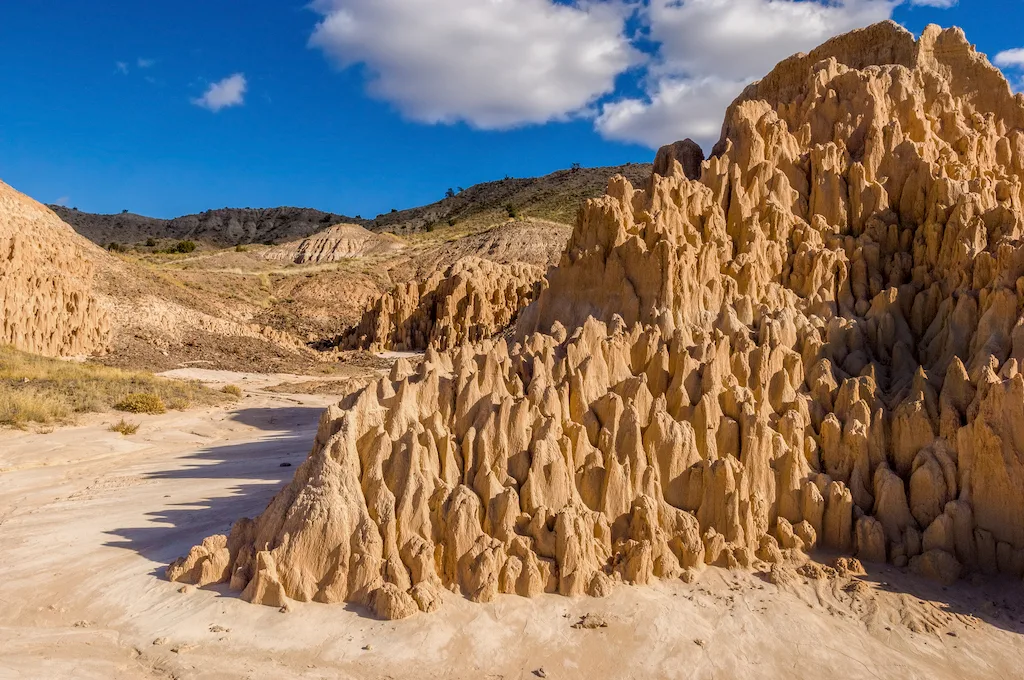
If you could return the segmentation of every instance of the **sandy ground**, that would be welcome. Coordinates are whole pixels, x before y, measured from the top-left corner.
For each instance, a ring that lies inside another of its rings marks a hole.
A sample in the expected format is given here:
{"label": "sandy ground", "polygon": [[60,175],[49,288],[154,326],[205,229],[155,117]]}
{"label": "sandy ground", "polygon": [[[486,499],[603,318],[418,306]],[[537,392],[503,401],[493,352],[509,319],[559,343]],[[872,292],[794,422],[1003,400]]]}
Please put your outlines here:
{"label": "sandy ground", "polygon": [[[686,678],[979,678],[1019,678],[1024,659],[1021,583],[963,583],[947,590],[886,567],[860,579],[805,580],[777,587],[758,574],[708,569],[695,584],[661,583],[648,587],[620,587],[603,600],[546,596],[531,601],[507,595],[482,606],[448,594],[442,611],[397,622],[374,621],[362,610],[344,606],[295,603],[289,612],[247,604],[225,588],[195,590],[165,581],[164,566],[210,533],[226,531],[237,517],[257,514],[292,473],[309,449],[320,412],[331,397],[271,394],[260,390],[281,379],[233,374],[190,375],[247,387],[247,396],[233,407],[141,418],[140,433],[127,438],[105,430],[110,416],[46,434],[0,431],[0,678]],[[591,630],[571,627],[587,613],[603,616],[608,626]]]}

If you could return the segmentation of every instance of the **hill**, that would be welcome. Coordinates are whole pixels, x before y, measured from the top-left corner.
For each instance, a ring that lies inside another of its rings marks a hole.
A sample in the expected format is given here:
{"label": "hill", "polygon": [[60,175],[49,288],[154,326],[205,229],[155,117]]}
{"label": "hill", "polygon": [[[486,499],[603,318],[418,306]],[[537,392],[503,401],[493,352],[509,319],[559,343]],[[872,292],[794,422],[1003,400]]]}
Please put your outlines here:
{"label": "hill", "polygon": [[622,175],[635,184],[643,184],[651,174],[653,165],[646,163],[631,163],[626,165],[561,170],[542,177],[526,178],[511,178],[474,185],[430,205],[378,215],[370,228],[400,234],[427,231],[452,223],[467,228],[495,225],[512,217],[525,216],[567,224],[573,222],[580,207],[585,200],[603,195],[612,176]]}
{"label": "hill", "polygon": [[518,179],[511,178],[476,185],[433,204],[382,214],[370,220],[305,208],[223,208],[167,220],[129,213],[113,214],[94,214],[56,205],[49,206],[59,217],[86,238],[102,246],[114,243],[139,246],[152,238],[155,242],[189,240],[219,248],[251,244],[273,245],[304,239],[339,223],[358,225],[370,230],[404,234],[431,231],[439,227],[457,225],[462,229],[477,229],[500,223],[511,217],[526,216],[567,224],[572,222],[582,202],[603,194],[611,177],[620,173],[635,184],[642,184],[651,173],[652,164],[628,164],[619,166],[562,170],[542,177]]}
{"label": "hill", "polygon": [[95,288],[95,262],[108,256],[77,234],[42,205],[0,181],[0,322],[0,345],[10,345],[21,350],[52,356],[63,356],[105,351],[109,342],[110,318],[97,299]]}
{"label": "hill", "polygon": [[167,220],[128,213],[110,215],[86,213],[72,208],[50,205],[52,210],[79,233],[95,243],[105,246],[113,242],[124,244],[139,244],[149,240],[190,240],[216,247],[227,247],[244,244],[277,243],[304,238],[332,225],[345,222],[366,226],[373,223],[361,219],[305,208],[284,207],[272,208],[223,208]]}
{"label": "hill", "polygon": [[277,246],[263,252],[261,257],[270,261],[292,262],[296,264],[320,264],[342,260],[392,252],[403,249],[404,245],[397,237],[387,234],[377,234],[355,224],[337,224],[305,238]]}

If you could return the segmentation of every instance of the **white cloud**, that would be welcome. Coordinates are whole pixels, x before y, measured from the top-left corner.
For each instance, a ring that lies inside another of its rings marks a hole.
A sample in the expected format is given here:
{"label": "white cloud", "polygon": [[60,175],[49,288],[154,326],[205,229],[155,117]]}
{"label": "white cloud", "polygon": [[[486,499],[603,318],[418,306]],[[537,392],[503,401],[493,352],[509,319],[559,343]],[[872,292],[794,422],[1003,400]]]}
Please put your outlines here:
{"label": "white cloud", "polygon": [[719,137],[725,109],[744,88],[745,82],[709,77],[702,79],[665,77],[656,80],[646,98],[627,98],[605,104],[595,123],[599,132],[606,138],[637,143],[653,148],[688,137],[704,145],[712,143]]}
{"label": "white cloud", "polygon": [[313,8],[324,16],[309,41],[344,67],[365,63],[369,74],[369,92],[396,105],[407,118],[430,123],[451,123],[463,121],[480,128],[504,128],[563,119],[586,113],[598,98],[614,91],[616,77],[643,59],[624,33],[626,17],[632,11],[619,0],[578,0],[574,5],[543,0],[418,0],[314,0]]}
{"label": "white cloud", "polygon": [[[582,116],[593,118],[597,131],[607,138],[654,147],[689,136],[707,147],[717,140],[726,107],[745,86],[791,54],[809,50],[836,35],[889,18],[900,4],[952,7],[957,0],[472,0],[312,0],[312,8],[322,16],[309,41],[342,67],[365,66],[370,94],[393,104],[408,118],[427,123],[467,123],[480,128],[499,129]],[[616,79],[637,66],[633,72],[632,95],[616,94]]]}
{"label": "white cloud", "polygon": [[154,59],[142,58],[141,57],[137,59],[137,64],[138,68],[143,69],[149,68],[153,66],[156,62]]}
{"label": "white cloud", "polygon": [[797,52],[810,50],[830,37],[889,18],[899,0],[848,0],[837,2],[800,0],[651,0],[641,14],[649,28],[649,37],[658,47],[655,60],[648,69],[644,97],[606,103],[596,121],[597,130],[608,138],[656,147],[688,136],[706,147],[717,140],[726,107],[748,82],[760,77],[781,60]]}
{"label": "white cloud", "polygon": [[54,205],[64,206],[66,207],[70,200],[69,196],[61,196],[54,201]]}
{"label": "white cloud", "polygon": [[1024,68],[1024,48],[1016,48],[999,52],[994,58],[993,63],[1002,68]]}
{"label": "white cloud", "polygon": [[[1004,72],[1013,70],[1024,71],[1024,48],[1015,48],[999,52],[994,58],[993,62],[996,66],[1000,67]],[[1024,73],[1018,73],[1016,80],[1007,72],[1007,77],[1012,87],[1015,92],[1024,92]]]}
{"label": "white cloud", "polygon": [[210,85],[204,94],[200,97],[192,100],[193,104],[217,112],[224,108],[242,105],[244,101],[244,95],[247,89],[247,82],[243,73],[237,73]]}
{"label": "white cloud", "polygon": [[127,63],[121,61],[117,61],[115,65],[116,72],[122,74],[127,75],[129,71]]}

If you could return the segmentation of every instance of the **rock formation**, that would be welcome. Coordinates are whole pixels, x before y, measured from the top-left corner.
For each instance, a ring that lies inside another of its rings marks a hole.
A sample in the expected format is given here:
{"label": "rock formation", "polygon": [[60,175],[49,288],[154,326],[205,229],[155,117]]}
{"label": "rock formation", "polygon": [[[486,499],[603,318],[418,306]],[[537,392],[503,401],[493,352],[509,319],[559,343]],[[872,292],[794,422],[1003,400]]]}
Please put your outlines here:
{"label": "rock formation", "polygon": [[389,234],[377,234],[355,224],[338,224],[304,239],[277,246],[262,253],[263,258],[274,261],[286,261],[298,264],[318,264],[397,251],[404,247],[400,239]]}
{"label": "rock formation", "polygon": [[325,412],[310,456],[259,518],[239,520],[228,537],[213,537],[168,568],[168,578],[203,584],[228,581],[252,602],[279,605],[288,599],[362,603],[386,618],[437,607],[441,587],[483,602],[503,593],[605,594],[615,584],[691,575],[705,564],[741,567],[778,563],[820,546],[872,561],[886,560],[949,583],[968,571],[1024,575],[1024,232],[1024,101],[958,31],[928,27],[919,40],[891,22],[833,39],[809,54],[792,56],[730,106],[719,143],[695,180],[676,162],[641,190],[614,178],[605,197],[588,202],[548,286],[520,317],[514,340],[494,339],[446,353],[430,349],[416,370],[399,361],[389,376]]}
{"label": "rock formation", "polygon": [[93,258],[104,255],[59,219],[55,213],[0,181],[0,344],[8,344],[25,351],[52,356],[80,355],[102,352],[109,341],[110,330],[109,317],[100,308],[93,293]]}
{"label": "rock formation", "polygon": [[695,180],[700,178],[701,165],[705,159],[703,151],[698,144],[690,139],[686,139],[663,147],[658,151],[653,167],[653,172],[664,177],[673,174],[674,162],[679,162],[685,177]]}
{"label": "rock formation", "polygon": [[543,271],[540,267],[519,263],[505,265],[475,257],[465,257],[443,271],[438,271],[423,281],[411,281],[378,298],[364,314],[360,324],[349,333],[343,344],[349,349],[421,351],[430,346],[440,350],[447,350],[468,342],[475,343],[492,336],[508,326],[522,309],[533,300],[543,284]]}

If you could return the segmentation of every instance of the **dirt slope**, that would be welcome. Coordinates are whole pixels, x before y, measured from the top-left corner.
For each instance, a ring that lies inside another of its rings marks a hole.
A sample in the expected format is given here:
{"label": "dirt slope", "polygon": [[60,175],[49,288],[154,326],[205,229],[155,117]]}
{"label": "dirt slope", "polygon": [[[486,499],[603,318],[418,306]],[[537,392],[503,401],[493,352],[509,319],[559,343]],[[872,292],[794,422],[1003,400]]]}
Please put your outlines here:
{"label": "dirt slope", "polygon": [[106,254],[79,236],[44,206],[0,182],[0,344],[8,344],[25,351],[54,356],[102,353],[108,347],[112,321],[96,299],[94,276],[96,262],[108,258]]}
{"label": "dirt slope", "polygon": [[261,252],[261,257],[270,261],[289,262],[296,264],[322,264],[347,259],[392,253],[403,248],[405,244],[399,239],[387,234],[377,234],[355,224],[338,224],[316,233],[306,238],[283,244]]}

